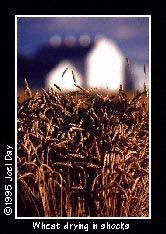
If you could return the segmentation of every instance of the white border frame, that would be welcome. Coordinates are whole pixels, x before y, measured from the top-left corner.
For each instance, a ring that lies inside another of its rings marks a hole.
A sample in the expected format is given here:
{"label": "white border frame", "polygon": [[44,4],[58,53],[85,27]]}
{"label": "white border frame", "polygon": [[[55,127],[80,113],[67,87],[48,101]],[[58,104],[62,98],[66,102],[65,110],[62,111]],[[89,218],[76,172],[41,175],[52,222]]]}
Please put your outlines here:
{"label": "white border frame", "polygon": [[[143,220],[147,219],[151,219],[151,15],[15,15],[15,219],[43,219],[41,220],[47,219],[45,220],[52,219],[56,220],[61,219],[68,219],[66,220],[73,219],[86,219],[84,220],[91,219],[110,219],[115,220],[113,219],[119,220],[126,219],[124,220],[135,219],[143,219]],[[124,17],[128,18],[132,17],[136,17],[140,18],[145,17],[149,18],[149,216],[147,217],[18,217],[17,214],[17,19],[24,17],[28,18],[32,17],[35,18],[46,17],[50,18],[57,17],[55,18],[62,17],[90,17],[95,18],[93,17],[100,18],[98,17],[110,18],[117,17],[121,18]]]}

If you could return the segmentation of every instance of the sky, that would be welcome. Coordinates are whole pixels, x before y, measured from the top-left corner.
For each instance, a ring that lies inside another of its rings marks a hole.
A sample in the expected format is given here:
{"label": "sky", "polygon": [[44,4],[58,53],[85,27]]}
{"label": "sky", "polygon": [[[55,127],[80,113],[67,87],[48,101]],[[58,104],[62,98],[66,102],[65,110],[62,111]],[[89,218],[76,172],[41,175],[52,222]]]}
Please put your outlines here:
{"label": "sky", "polygon": [[118,45],[125,57],[128,57],[132,61],[136,73],[142,75],[143,69],[143,65],[149,63],[149,18],[145,16],[146,17],[29,17],[22,17],[18,18],[17,24],[18,32],[17,36],[18,42],[18,52],[27,55],[31,55],[37,51],[37,50],[42,44],[49,43],[50,38],[55,35],[64,38],[67,36],[73,36],[77,39],[82,35],[87,35],[93,38],[97,35],[101,35],[111,39]]}

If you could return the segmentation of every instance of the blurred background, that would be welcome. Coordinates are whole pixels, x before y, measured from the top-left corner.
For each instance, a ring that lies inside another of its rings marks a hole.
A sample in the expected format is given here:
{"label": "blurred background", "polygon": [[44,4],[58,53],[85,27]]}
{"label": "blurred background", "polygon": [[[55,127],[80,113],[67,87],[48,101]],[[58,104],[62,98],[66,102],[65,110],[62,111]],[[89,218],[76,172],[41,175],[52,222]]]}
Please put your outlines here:
{"label": "blurred background", "polygon": [[29,84],[32,89],[52,87],[54,83],[61,87],[62,90],[75,90],[72,72],[73,70],[77,84],[87,88],[94,88],[110,90],[118,90],[121,83],[126,90],[143,89],[143,83],[146,82],[148,86],[149,46],[149,17],[17,17],[17,69],[18,91],[24,87],[24,79],[26,78]]}

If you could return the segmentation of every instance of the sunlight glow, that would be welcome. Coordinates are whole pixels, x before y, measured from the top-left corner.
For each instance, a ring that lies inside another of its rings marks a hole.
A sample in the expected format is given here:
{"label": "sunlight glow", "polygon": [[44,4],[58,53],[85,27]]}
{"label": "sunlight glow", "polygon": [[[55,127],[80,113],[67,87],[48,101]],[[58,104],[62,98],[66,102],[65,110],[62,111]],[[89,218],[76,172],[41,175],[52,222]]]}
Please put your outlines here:
{"label": "sunlight glow", "polygon": [[[74,86],[74,82],[72,72],[73,71],[75,76],[77,85],[81,85],[82,77],[80,73],[77,70],[70,62],[66,61],[62,61],[60,64],[50,71],[46,78],[46,88],[55,88],[54,85],[55,84],[59,86],[62,90],[63,91],[73,91],[78,89]],[[64,73],[64,75],[62,74]],[[57,89],[56,91],[58,91]],[[63,78],[62,76],[63,75]]]}

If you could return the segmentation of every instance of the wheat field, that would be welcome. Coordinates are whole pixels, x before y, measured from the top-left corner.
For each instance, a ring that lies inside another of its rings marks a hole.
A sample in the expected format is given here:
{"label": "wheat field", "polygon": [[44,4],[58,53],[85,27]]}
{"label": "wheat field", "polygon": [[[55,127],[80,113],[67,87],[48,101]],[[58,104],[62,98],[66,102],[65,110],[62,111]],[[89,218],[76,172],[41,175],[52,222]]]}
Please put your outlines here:
{"label": "wheat field", "polygon": [[18,196],[18,216],[69,217],[147,217],[149,213],[149,126],[148,99],[148,93],[145,85],[143,92],[136,91],[133,97],[125,92],[121,85],[118,93],[113,95],[109,94],[102,95],[95,89],[87,90],[77,86],[78,90],[74,92],[64,93],[55,91],[57,89],[40,90],[39,92],[31,91],[27,82],[23,99],[18,99],[17,116],[18,131],[17,135],[18,163],[18,186],[17,190]]}

